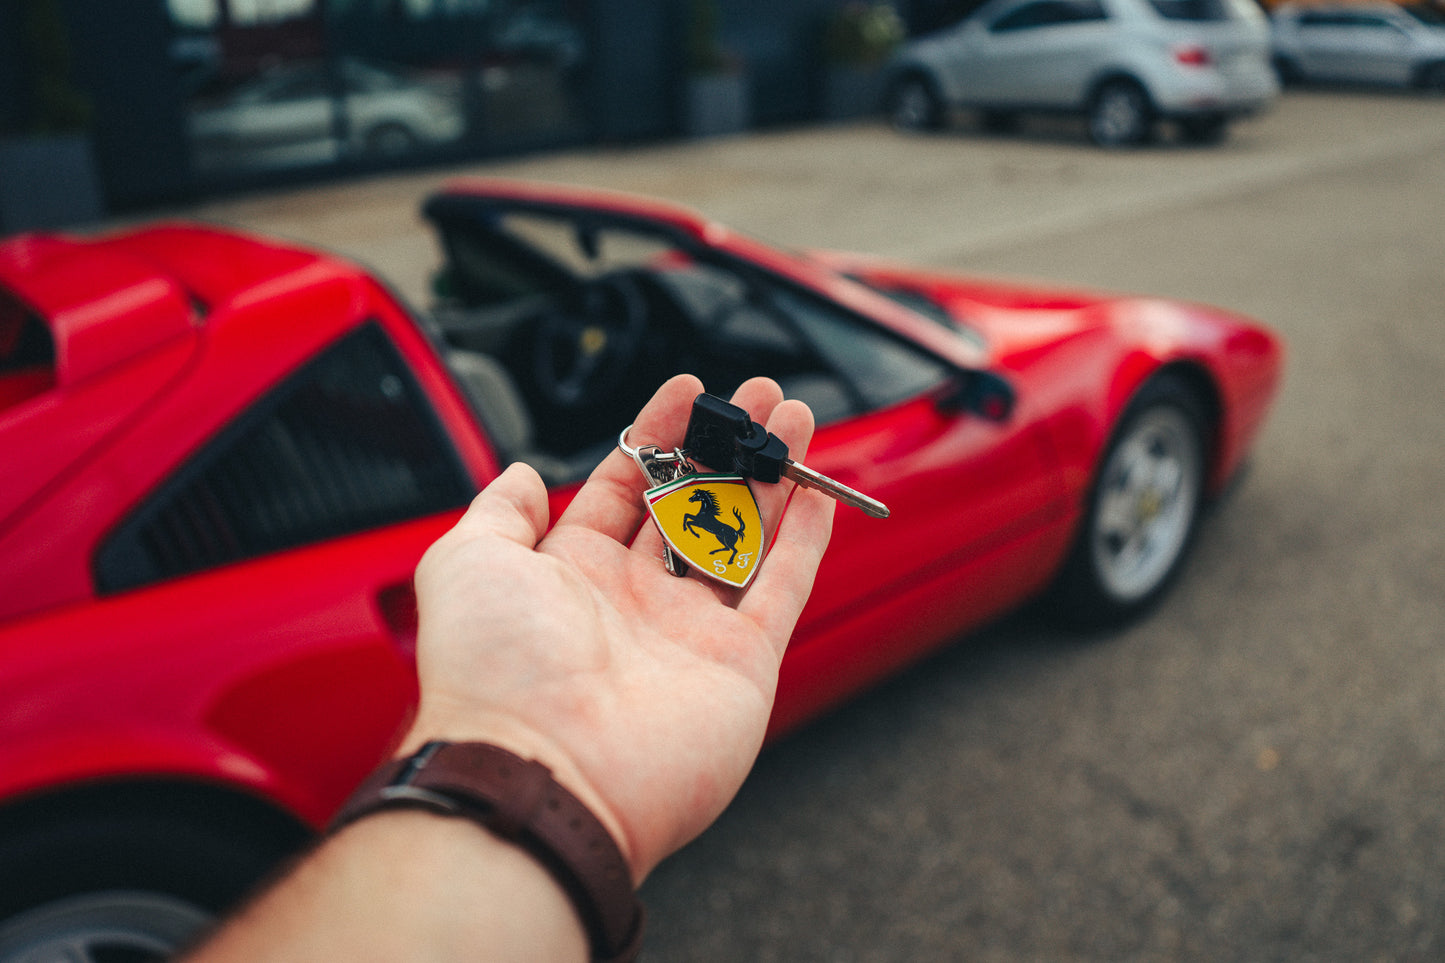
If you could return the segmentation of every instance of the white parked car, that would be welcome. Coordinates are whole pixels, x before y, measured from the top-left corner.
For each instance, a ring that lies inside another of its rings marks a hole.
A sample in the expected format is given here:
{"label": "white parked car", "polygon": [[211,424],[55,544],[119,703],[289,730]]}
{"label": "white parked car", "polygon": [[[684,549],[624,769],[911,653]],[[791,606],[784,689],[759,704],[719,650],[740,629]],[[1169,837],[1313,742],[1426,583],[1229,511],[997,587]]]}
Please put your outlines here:
{"label": "white parked car", "polygon": [[1445,17],[1430,7],[1377,3],[1338,3],[1284,4],[1272,16],[1274,63],[1284,82],[1339,82],[1406,86],[1445,91]]}
{"label": "white parked car", "polygon": [[[192,113],[189,127],[198,168],[244,165],[274,166],[280,164],[334,160],[342,152],[379,158],[395,158],[423,147],[444,144],[462,137],[466,128],[458,92],[436,82],[413,79],[395,71],[351,58],[340,58],[330,70],[324,62],[307,62],[283,65],[266,72],[238,87],[222,102],[198,106]],[[346,127],[338,128],[338,109]]]}
{"label": "white parked car", "polygon": [[1268,20],[1253,0],[992,0],[962,22],[906,43],[893,61],[885,108],[898,128],[940,127],[954,107],[980,110],[988,127],[1005,128],[1024,112],[1072,112],[1086,116],[1091,140],[1108,147],[1149,141],[1159,120],[1175,121],[1185,138],[1204,143],[1222,139],[1231,120],[1266,109],[1278,96],[1278,83],[1271,68]]}

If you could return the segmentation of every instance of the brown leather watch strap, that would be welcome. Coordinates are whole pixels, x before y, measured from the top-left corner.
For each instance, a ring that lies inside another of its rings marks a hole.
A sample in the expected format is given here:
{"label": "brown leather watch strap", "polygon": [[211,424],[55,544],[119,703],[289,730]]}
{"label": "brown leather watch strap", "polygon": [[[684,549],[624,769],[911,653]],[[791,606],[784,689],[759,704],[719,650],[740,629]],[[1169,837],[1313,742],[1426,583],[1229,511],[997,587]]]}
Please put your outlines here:
{"label": "brown leather watch strap", "polygon": [[621,963],[634,959],[640,950],[644,919],[643,907],[635,894],[629,869],[617,845],[603,825],[581,801],[553,779],[548,767],[489,744],[432,742],[411,757],[391,761],[372,774],[342,808],[333,825],[333,831],[369,813],[391,807],[412,806],[473,819],[499,837],[523,847],[549,870],[572,900],[588,934],[594,960]]}

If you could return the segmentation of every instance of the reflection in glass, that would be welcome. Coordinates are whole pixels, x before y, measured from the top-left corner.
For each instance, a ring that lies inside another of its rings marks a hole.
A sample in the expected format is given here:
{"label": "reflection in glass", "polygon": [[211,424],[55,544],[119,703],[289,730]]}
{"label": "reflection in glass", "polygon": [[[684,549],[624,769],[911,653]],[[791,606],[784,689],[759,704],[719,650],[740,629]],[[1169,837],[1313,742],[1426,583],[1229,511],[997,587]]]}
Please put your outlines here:
{"label": "reflection in glass", "polygon": [[348,58],[337,61],[287,64],[268,70],[215,101],[198,103],[191,112],[190,127],[196,169],[202,171],[241,167],[272,167],[331,162],[346,154],[393,160],[421,148],[454,142],[465,132],[457,87],[446,78],[429,79]]}
{"label": "reflection in glass", "polygon": [[388,162],[445,150],[475,152],[579,139],[586,133],[580,104],[586,53],[579,12],[569,0],[167,0],[173,28],[171,56],[185,87],[193,170],[204,179],[348,161]]}

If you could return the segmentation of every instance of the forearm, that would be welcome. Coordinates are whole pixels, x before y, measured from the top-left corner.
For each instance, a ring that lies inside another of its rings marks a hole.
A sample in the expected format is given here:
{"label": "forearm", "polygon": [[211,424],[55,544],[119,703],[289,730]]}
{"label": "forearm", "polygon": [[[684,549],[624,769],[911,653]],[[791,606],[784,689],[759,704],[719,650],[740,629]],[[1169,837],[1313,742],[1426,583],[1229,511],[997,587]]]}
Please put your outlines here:
{"label": "forearm", "polygon": [[202,963],[327,959],[437,961],[463,960],[550,961],[586,961],[588,953],[585,934],[568,898],[546,870],[523,850],[496,837],[474,822],[413,810],[373,814],[349,826],[323,844],[279,884],[267,892],[188,959]]}

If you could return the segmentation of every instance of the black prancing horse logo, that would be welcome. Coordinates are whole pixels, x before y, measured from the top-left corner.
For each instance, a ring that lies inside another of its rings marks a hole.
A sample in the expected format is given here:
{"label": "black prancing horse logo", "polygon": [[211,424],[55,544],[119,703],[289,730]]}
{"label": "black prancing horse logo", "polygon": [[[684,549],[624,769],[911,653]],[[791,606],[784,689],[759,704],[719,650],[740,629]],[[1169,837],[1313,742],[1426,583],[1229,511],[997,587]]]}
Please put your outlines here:
{"label": "black prancing horse logo", "polygon": [[700,503],[697,513],[684,515],[682,530],[692,533],[696,537],[700,537],[699,529],[710,533],[716,537],[721,546],[708,553],[731,552],[727,563],[732,565],[738,553],[738,547],[745,539],[746,523],[736,507],[732,511],[738,523],[735,528],[719,518],[719,508],[716,496],[706,488],[696,488],[687,501]]}

